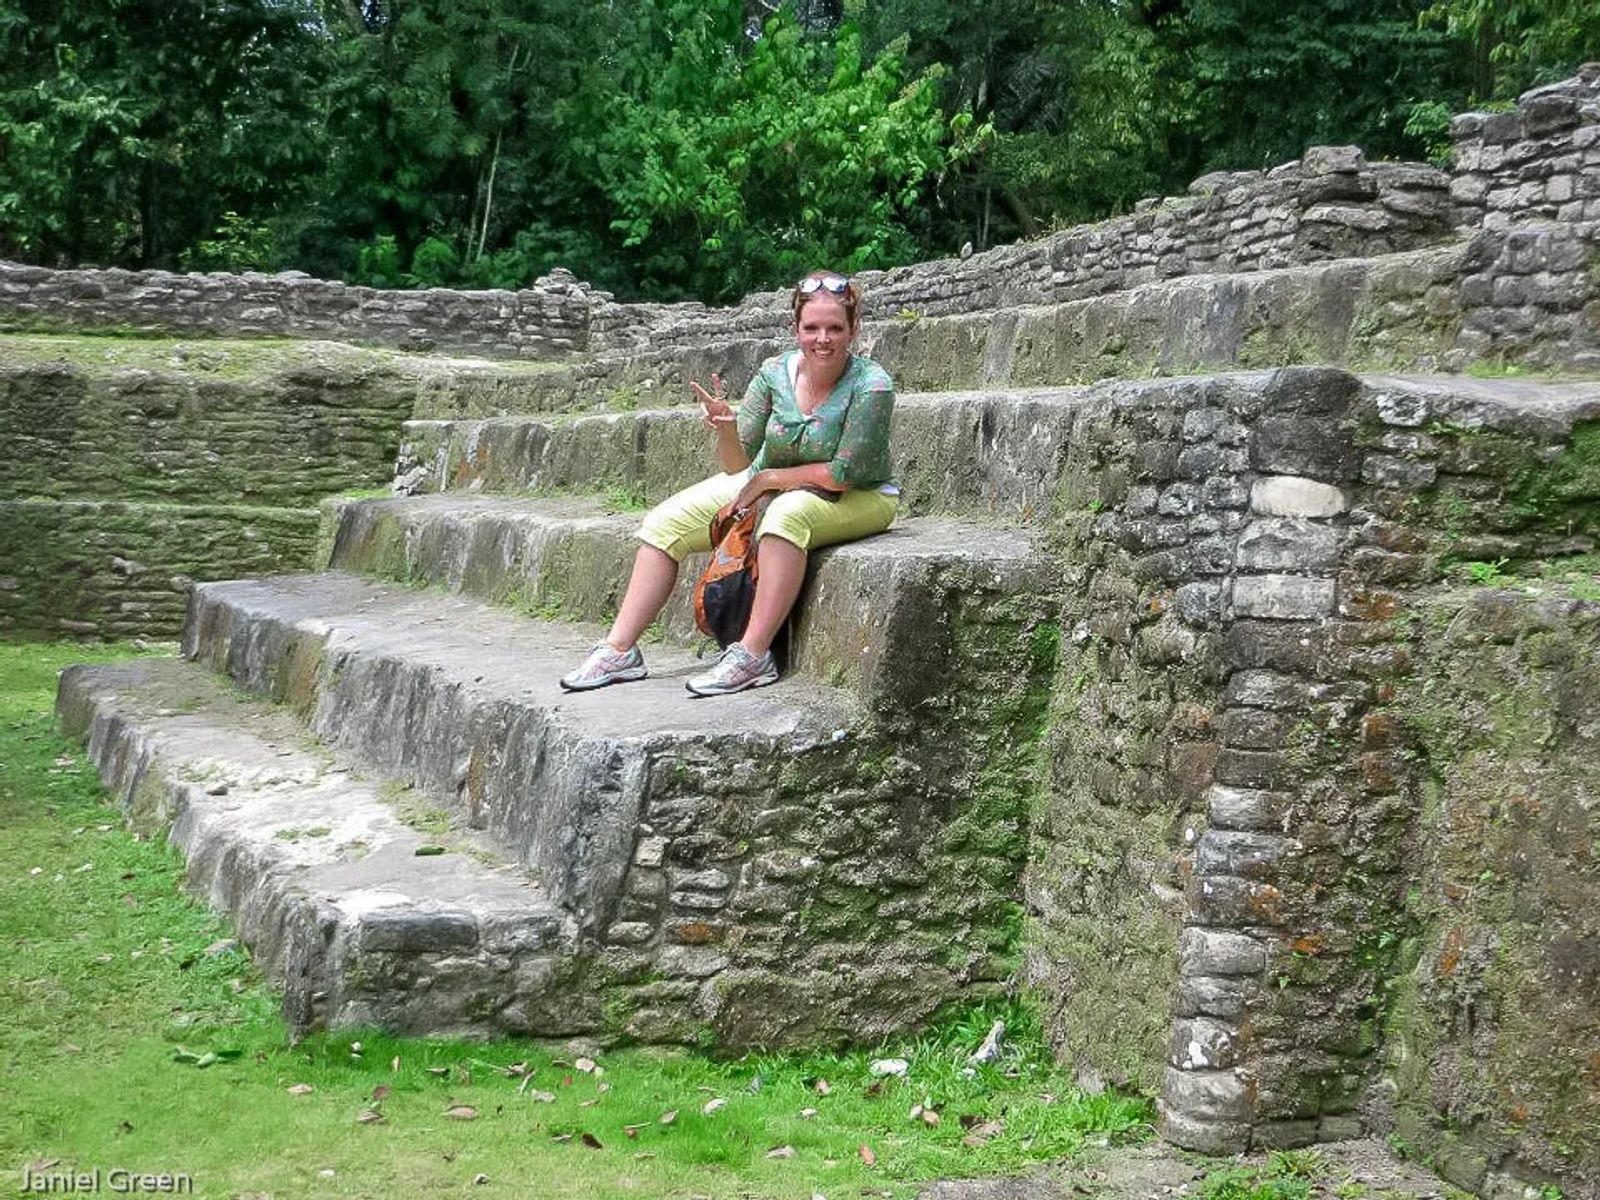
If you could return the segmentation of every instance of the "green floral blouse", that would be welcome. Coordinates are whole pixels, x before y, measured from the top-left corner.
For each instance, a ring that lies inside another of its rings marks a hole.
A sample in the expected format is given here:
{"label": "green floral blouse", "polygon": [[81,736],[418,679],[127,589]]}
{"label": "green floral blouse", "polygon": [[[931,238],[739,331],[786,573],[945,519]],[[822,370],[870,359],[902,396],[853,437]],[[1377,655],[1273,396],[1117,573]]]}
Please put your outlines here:
{"label": "green floral blouse", "polygon": [[852,489],[869,489],[888,482],[891,470],[888,446],[891,414],[894,400],[893,383],[887,372],[870,358],[855,354],[827,399],[808,416],[799,411],[788,365],[798,350],[766,359],[748,388],[738,409],[737,426],[740,440],[756,471],[827,462],[834,482]]}

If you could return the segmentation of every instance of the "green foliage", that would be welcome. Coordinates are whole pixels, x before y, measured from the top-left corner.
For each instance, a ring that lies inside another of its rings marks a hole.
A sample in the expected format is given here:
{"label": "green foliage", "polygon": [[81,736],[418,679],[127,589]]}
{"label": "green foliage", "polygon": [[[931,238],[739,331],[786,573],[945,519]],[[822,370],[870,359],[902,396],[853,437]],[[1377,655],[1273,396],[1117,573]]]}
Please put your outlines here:
{"label": "green foliage", "polygon": [[962,111],[948,118],[938,107],[935,68],[906,83],[895,46],[869,59],[856,29],[847,23],[831,41],[808,37],[793,20],[778,14],[744,57],[735,53],[742,5],[677,2],[634,5],[609,94],[588,96],[568,144],[576,173],[597,183],[640,292],[666,296],[686,289],[703,297],[728,301],[753,288],[791,279],[822,262],[848,272],[909,261],[918,255],[917,222],[927,179],[976,152],[988,132]]}
{"label": "green foliage", "polygon": [[1177,192],[1201,170],[1273,165],[1317,142],[1360,143],[1372,156],[1446,157],[1450,113],[1568,71],[1600,46],[1600,9],[1574,0],[1346,0],[1330,5],[1279,5],[1266,0],[1125,0],[1063,5],[1050,0],[846,0],[785,0],[768,8],[765,28],[747,26],[744,0],[647,0],[598,6],[581,0],[200,0],[178,5],[82,0],[0,0],[0,256],[40,263],[239,270],[288,268],[385,287],[523,287],[558,265],[626,297],[731,299],[752,288],[778,286],[820,263],[852,272],[1005,241],[1126,210],[1141,196]]}
{"label": "green foliage", "polygon": [[1459,43],[1468,46],[1474,73],[1473,93],[1480,98],[1512,98],[1527,87],[1561,78],[1600,50],[1600,8],[1586,0],[1439,0],[1421,13],[1421,24],[1442,28]]}
{"label": "green foliage", "polygon": [[1195,1193],[1199,1200],[1309,1200],[1315,1183],[1328,1172],[1328,1165],[1320,1153],[1313,1149],[1300,1151],[1274,1151],[1264,1164],[1234,1166],[1211,1172],[1196,1186]]}

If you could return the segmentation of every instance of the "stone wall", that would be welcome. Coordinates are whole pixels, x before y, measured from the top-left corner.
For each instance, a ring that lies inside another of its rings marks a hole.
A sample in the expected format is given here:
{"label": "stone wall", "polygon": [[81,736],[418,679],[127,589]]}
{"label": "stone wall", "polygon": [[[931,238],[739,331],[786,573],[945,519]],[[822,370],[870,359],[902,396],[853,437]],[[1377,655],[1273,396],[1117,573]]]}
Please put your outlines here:
{"label": "stone wall", "polygon": [[322,338],[416,350],[441,350],[500,358],[561,359],[588,349],[591,307],[608,299],[560,268],[520,291],[383,290],[312,278],[301,272],[228,274],[111,270],[57,270],[0,261],[0,332],[100,329],[151,334],[256,337]]}
{"label": "stone wall", "polygon": [[[1513,112],[1462,115],[1454,122],[1455,164],[1450,173],[1416,163],[1369,163],[1355,147],[1319,147],[1270,171],[1216,172],[1195,181],[1186,196],[1142,201],[1133,214],[978,253],[861,275],[869,319],[878,322],[1068,303],[1182,277],[1231,275],[1344,259],[1366,258],[1448,243],[1478,232],[1457,306],[1466,316],[1455,362],[1491,354],[1543,366],[1593,366],[1600,337],[1593,276],[1600,203],[1600,66],[1571,80],[1527,93]],[[783,293],[755,293],[730,309],[690,304],[619,303],[559,269],[520,292],[382,291],[311,279],[302,275],[177,275],[158,272],[66,271],[0,263],[0,327],[108,327],[146,331],[330,338],[501,357],[560,360],[587,354],[616,356],[720,344],[782,340],[788,331]],[[1545,236],[1562,244],[1535,252],[1508,232],[1555,221]]]}
{"label": "stone wall", "polygon": [[330,492],[381,486],[389,480],[403,422],[426,378],[344,346],[283,347],[217,342],[194,346],[120,344],[112,339],[13,339],[0,349],[0,634],[173,637],[180,627],[191,581],[305,568],[314,556],[319,500]]}
{"label": "stone wall", "polygon": [[[1087,1081],[1125,1081],[1158,1089],[1166,1137],[1209,1152],[1296,1145],[1386,1127],[1383,1047],[1392,1030],[1415,918],[1407,899],[1424,884],[1421,847],[1436,847],[1408,691],[1441,677],[1414,634],[1438,606],[1440,581],[1464,564],[1557,562],[1600,545],[1600,476],[1593,467],[1600,389],[1529,384],[1359,380],[1340,371],[1287,368],[1258,383],[1245,376],[1092,390],[1074,418],[1051,523],[1066,566],[1063,653],[1049,732],[1051,783],[1036,813],[1029,880],[1029,978],[1054,1009],[1051,1029]],[[1481,1114],[1481,1137],[1505,1140],[1527,1112],[1568,1113],[1560,1083],[1528,1073],[1519,1101]],[[1562,904],[1573,913],[1595,879],[1586,865]],[[1580,1020],[1571,1052],[1578,1060],[1595,1050]],[[1600,997],[1585,991],[1572,1011],[1592,1012]],[[1525,758],[1553,762],[1546,747],[1528,746]],[[1583,639],[1585,616],[1560,636]],[[1554,691],[1575,696],[1572,673]],[[1559,1140],[1549,1125],[1528,1136]]]}
{"label": "stone wall", "polygon": [[1372,1097],[1373,1114],[1457,1186],[1488,1196],[1520,1196],[1525,1185],[1558,1184],[1574,1199],[1600,1194],[1600,1189],[1600,880],[1600,730],[1594,707],[1600,692],[1600,592],[1592,580],[1553,578],[1492,581],[1437,597],[1414,611],[1408,638],[1418,667],[1401,686],[1395,706],[1419,769],[1421,805],[1408,844],[1417,861],[1416,886],[1407,899],[1384,1056],[1394,1084]]}
{"label": "stone wall", "polygon": [[[1320,147],[1269,171],[1217,172],[1194,181],[1185,197],[1146,201],[1131,215],[968,256],[861,274],[869,318],[938,314],[1067,301],[1179,276],[1241,272],[1412,249],[1450,239],[1458,223],[1446,173],[1418,164],[1369,163],[1356,147]],[[754,294],[730,310],[695,304],[619,304],[560,269],[518,292],[385,291],[313,279],[298,272],[242,275],[47,269],[0,262],[0,328],[112,327],[150,332],[335,338],[391,346],[543,360],[737,337],[782,337],[788,326],[784,294]]]}
{"label": "stone wall", "polygon": [[1524,93],[1513,111],[1459,115],[1452,124],[1455,163],[1450,192],[1465,220],[1485,231],[1476,242],[1461,283],[1462,329],[1458,345],[1464,355],[1520,360],[1540,368],[1600,369],[1600,64],[1589,64],[1573,79]]}

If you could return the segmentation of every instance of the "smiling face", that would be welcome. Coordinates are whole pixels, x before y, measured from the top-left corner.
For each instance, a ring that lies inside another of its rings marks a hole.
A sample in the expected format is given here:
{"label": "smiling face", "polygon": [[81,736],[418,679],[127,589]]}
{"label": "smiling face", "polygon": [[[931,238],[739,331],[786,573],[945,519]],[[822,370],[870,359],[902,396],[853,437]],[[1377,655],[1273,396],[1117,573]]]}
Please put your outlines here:
{"label": "smiling face", "polygon": [[846,359],[849,347],[858,329],[851,312],[839,298],[820,292],[808,297],[801,308],[795,323],[796,341],[806,365],[828,374],[835,372]]}

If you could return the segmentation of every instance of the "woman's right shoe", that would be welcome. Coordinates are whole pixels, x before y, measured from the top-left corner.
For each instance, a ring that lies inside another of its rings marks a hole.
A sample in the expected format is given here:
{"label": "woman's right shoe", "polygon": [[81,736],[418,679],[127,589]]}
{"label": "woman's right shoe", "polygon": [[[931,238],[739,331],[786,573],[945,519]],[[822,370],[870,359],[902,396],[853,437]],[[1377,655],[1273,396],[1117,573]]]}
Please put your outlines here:
{"label": "woman's right shoe", "polygon": [[625,652],[617,651],[603,640],[595,644],[581,666],[559,679],[561,686],[570,691],[590,690],[611,684],[644,679],[649,674],[641,652],[637,644]]}
{"label": "woman's right shoe", "polygon": [[739,643],[730,644],[715,665],[709,670],[688,680],[685,685],[691,693],[702,697],[728,694],[777,682],[779,675],[771,650],[758,657],[754,656]]}

